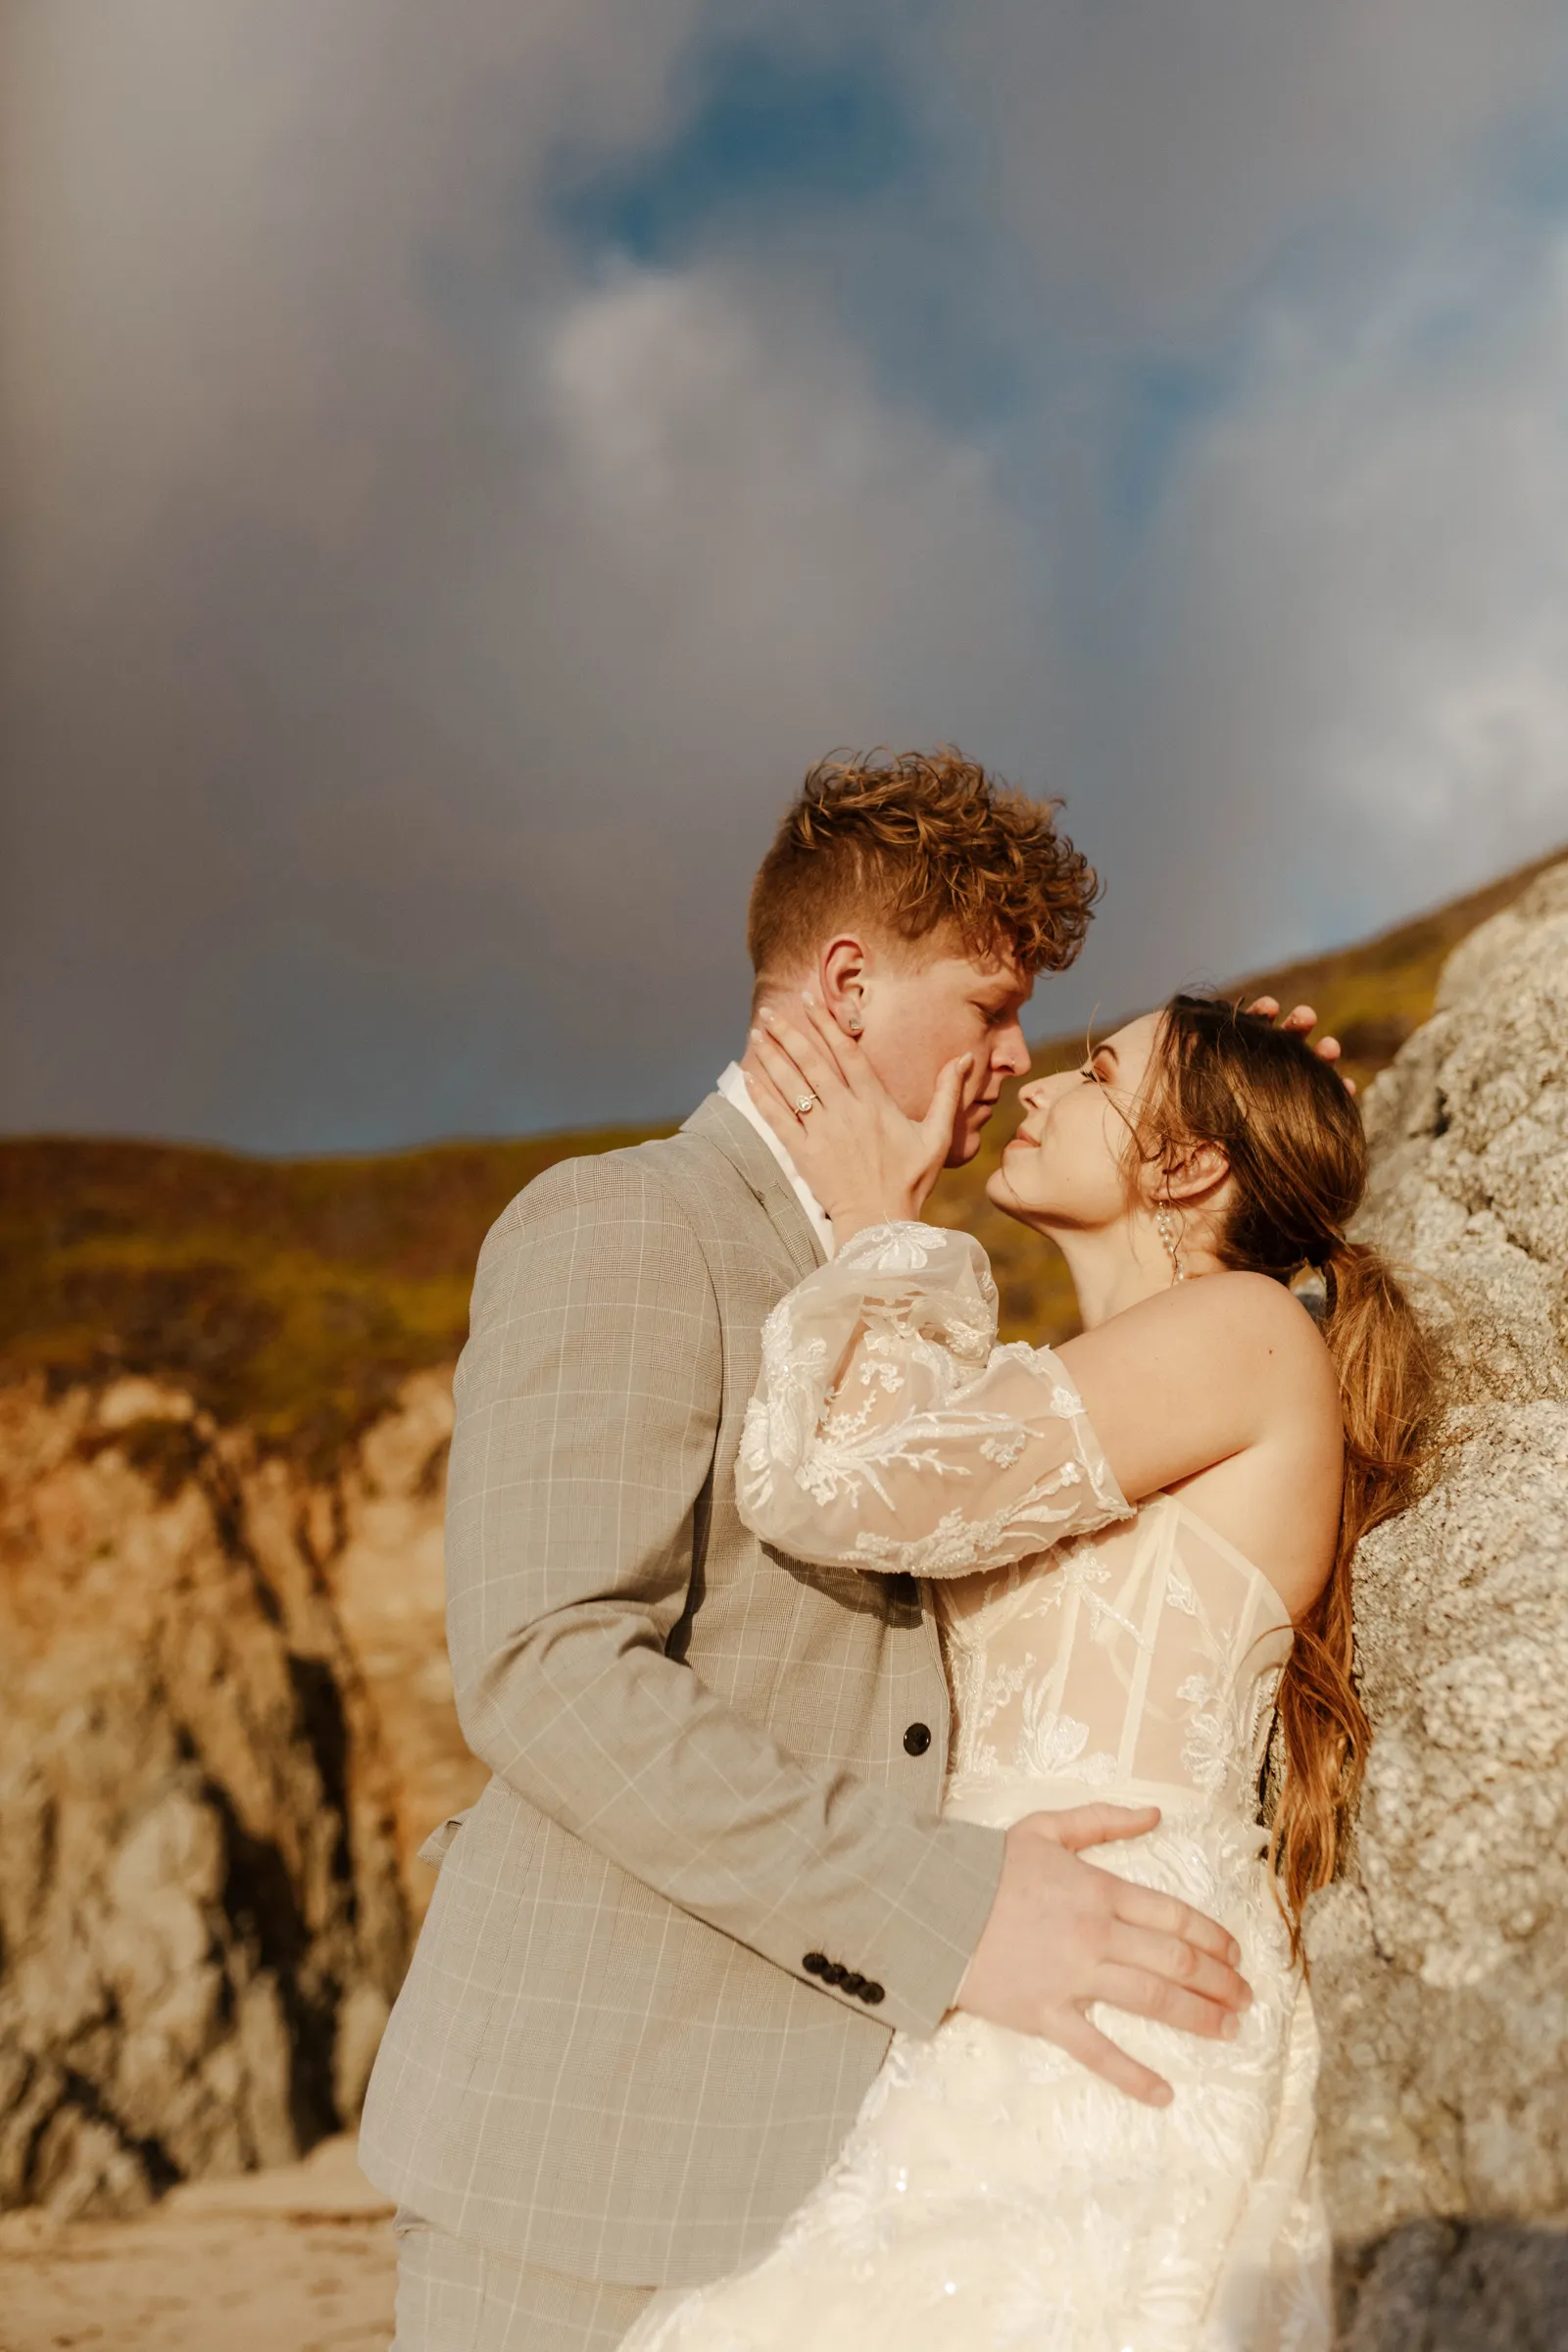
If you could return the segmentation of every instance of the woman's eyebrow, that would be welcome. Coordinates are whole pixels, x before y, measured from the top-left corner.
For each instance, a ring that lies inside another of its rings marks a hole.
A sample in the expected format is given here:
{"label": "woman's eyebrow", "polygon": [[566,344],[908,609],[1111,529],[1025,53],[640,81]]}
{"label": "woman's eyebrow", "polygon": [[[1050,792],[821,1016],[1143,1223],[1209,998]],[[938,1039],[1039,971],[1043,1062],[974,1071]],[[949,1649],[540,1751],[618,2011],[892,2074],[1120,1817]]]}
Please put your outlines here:
{"label": "woman's eyebrow", "polygon": [[1097,1058],[1102,1055],[1107,1056],[1119,1065],[1119,1057],[1113,1046],[1107,1042],[1102,1042],[1095,1047],[1094,1054]]}

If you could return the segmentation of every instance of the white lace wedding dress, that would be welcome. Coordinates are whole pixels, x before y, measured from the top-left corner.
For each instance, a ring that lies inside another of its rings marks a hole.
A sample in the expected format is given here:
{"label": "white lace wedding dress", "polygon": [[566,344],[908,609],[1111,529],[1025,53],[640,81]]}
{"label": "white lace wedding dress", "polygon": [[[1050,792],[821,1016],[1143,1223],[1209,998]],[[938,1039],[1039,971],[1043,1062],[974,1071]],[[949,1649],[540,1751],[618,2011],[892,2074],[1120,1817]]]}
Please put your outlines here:
{"label": "white lace wedding dress", "polygon": [[1151,1837],[1095,1851],[1102,1867],[1179,1893],[1235,1934],[1255,1998],[1234,2042],[1208,2042],[1103,2009],[1096,2022],[1174,2084],[1168,2109],[1138,2105],[1051,2045],[954,2011],[929,2040],[897,2034],[836,2165],[761,2260],[709,2287],[657,2298],[623,2352],[1321,2352],[1330,2340],[1327,2238],[1312,2155],[1316,2041],[1309,2003],[1264,1872],[1256,1791],[1275,1688],[1292,1640],[1287,1612],[1261,1572],[1177,1498],[1160,1494],[1132,1512],[1116,1487],[1063,1365],[1048,1349],[996,1346],[996,1298],[983,1251],[965,1236],[903,1224],[866,1231],[782,1301],[770,1319],[739,1473],[743,1515],[765,1539],[799,1557],[942,1580],[938,1596],[956,1716],[946,1811],[988,1825],[1093,1798],[1158,1802],[1163,1820]]}

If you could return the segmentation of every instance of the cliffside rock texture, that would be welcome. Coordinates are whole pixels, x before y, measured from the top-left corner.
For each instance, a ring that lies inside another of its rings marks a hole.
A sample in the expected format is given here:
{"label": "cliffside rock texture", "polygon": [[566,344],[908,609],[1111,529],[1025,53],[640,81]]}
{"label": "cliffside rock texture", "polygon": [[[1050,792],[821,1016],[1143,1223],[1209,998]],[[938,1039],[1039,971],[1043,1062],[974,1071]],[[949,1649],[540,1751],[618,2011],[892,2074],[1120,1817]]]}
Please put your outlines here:
{"label": "cliffside rock texture", "polygon": [[288,2161],[355,2113],[408,1946],[392,1790],[372,1702],[344,1633],[323,1564],[342,1549],[338,1494],[309,1488],[191,1408],[189,1398],[141,1379],[48,1399],[39,1382],[0,1390],[0,2206],[38,2202],[68,2213],[131,2211],[179,2177]]}
{"label": "cliffside rock texture", "polygon": [[329,1515],[333,1535],[322,1555],[325,1580],[347,1643],[371,1700],[383,1753],[393,1773],[395,1836],[407,1905],[413,1918],[421,1916],[435,1885],[435,1872],[416,1860],[417,1848],[435,1825],[475,1800],[489,1775],[467,1750],[457,1722],[445,1641],[444,1522],[446,1467],[454,1417],[450,1370],[416,1373],[403,1384],[393,1409],[374,1424],[340,1471]]}
{"label": "cliffside rock texture", "polygon": [[1356,1874],[1316,1900],[1307,1929],[1325,2054],[1321,2109],[1335,2230],[1345,2257],[1348,2337],[1353,2352],[1526,2352],[1568,2344],[1568,867],[1556,867],[1461,946],[1446,966],[1436,1012],[1373,1088],[1366,1107],[1377,1172],[1362,1230],[1429,1279],[1428,1306],[1449,1335],[1457,1374],[1438,1475],[1423,1502],[1368,1539],[1357,1560],[1357,1647],[1375,1738],[1360,1816]]}

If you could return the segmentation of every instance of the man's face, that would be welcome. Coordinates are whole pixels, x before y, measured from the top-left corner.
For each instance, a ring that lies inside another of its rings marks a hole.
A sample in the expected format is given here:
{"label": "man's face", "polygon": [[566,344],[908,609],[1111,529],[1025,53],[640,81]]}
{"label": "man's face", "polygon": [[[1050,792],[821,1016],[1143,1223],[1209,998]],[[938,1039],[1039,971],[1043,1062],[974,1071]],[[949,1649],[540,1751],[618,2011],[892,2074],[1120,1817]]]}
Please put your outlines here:
{"label": "man's face", "polygon": [[1007,959],[975,960],[957,947],[932,942],[924,953],[905,947],[890,953],[866,949],[860,1007],[862,1043],[872,1066],[906,1116],[924,1117],[943,1065],[966,1052],[975,1057],[964,1086],[947,1165],[959,1167],[973,1157],[1004,1084],[1031,1067],[1019,1018],[1034,985]]}

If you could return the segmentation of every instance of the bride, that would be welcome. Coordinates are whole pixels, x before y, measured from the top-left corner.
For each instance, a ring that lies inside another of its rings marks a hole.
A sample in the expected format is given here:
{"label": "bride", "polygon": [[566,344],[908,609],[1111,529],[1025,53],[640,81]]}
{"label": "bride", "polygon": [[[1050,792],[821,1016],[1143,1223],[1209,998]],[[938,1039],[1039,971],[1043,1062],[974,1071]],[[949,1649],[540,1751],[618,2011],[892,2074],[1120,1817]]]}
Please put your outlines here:
{"label": "bride", "polygon": [[[996,1294],[983,1250],[969,1237],[919,1223],[964,1071],[953,1065],[922,1126],[900,1115],[857,1046],[811,1005],[800,1027],[768,1015],[753,1040],[758,1098],[831,1219],[837,1252],[773,1310],[739,1471],[742,1515],[770,1544],[813,1562],[938,1580],[955,1721],[946,1810],[1027,1837],[1029,1814],[1100,1799],[1158,1808],[1156,1827],[1099,1851],[1102,1867],[1179,1895],[1231,1930],[1255,1997],[1225,2038],[1207,2040],[1117,2013],[1114,2046],[1091,2010],[1046,2040],[986,2022],[976,1958],[956,2008],[929,2040],[897,2034],[840,2157],[762,2260],[708,2287],[659,2298],[624,2343],[638,2352],[1320,2352],[1328,2343],[1327,2238],[1312,2153],[1316,2041],[1300,1954],[1300,1906],[1332,1875],[1369,1734],[1351,1680],[1350,1561],[1358,1537],[1409,1495],[1431,1371],[1419,1324],[1385,1262],[1345,1234],[1366,1181],[1362,1125],[1349,1094],[1300,1039],[1222,1003],[1181,996],[1099,1044],[1080,1068],[1024,1087],[1025,1119],[987,1187],[996,1205],[1060,1244],[1076,1282],[1084,1333],[1055,1350],[996,1343]],[[1276,1721],[1286,1769],[1270,1832],[1259,1827],[1259,1775]],[[1316,1318],[1286,1286],[1304,1267],[1320,1273]]]}

